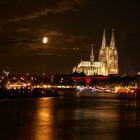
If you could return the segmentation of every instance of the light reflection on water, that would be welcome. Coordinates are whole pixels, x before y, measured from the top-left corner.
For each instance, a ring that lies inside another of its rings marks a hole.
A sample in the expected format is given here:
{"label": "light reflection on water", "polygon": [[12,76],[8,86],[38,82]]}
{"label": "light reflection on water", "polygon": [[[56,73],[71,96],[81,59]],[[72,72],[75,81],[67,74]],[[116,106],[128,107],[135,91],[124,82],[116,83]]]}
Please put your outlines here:
{"label": "light reflection on water", "polygon": [[136,136],[140,138],[138,134],[140,131],[140,102],[134,99],[132,100],[126,100],[118,98],[103,98],[97,97],[99,98],[89,97],[71,97],[69,98],[45,98],[13,99],[0,99],[0,138],[7,140],[40,140],[53,140],[72,139],[76,140],[95,139],[112,140],[123,139],[127,138],[128,139],[136,139]]}
{"label": "light reflection on water", "polygon": [[48,98],[39,98],[37,104],[37,105],[39,109],[37,110],[36,110],[34,123],[33,132],[34,136],[34,140],[45,140],[52,139],[53,133],[53,113],[52,115],[53,108],[52,110],[53,106],[53,101]]}

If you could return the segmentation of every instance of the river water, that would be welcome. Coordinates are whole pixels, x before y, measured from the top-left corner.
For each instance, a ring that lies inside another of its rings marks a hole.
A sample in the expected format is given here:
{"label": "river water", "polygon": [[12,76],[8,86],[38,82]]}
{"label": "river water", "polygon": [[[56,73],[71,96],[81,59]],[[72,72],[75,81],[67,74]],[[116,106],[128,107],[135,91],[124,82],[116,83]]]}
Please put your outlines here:
{"label": "river water", "polygon": [[90,97],[56,97],[36,98],[32,98],[24,99],[26,98],[18,99],[0,99],[0,140],[93,140],[125,140],[140,139],[140,100],[132,99],[123,99],[116,97],[111,98],[102,96],[94,97],[95,96]]}

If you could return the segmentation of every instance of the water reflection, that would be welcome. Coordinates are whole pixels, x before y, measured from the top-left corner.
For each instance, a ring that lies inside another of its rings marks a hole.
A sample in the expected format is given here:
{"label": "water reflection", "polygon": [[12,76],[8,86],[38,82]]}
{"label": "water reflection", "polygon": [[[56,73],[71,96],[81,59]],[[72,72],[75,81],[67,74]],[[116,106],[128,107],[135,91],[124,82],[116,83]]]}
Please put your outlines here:
{"label": "water reflection", "polygon": [[52,110],[53,106],[53,100],[52,100],[49,98],[40,98],[39,100],[38,98],[37,107],[38,109],[36,110],[35,115],[33,130],[33,134],[34,140],[45,140],[52,139],[53,133],[53,113],[52,115],[53,108]]}
{"label": "water reflection", "polygon": [[136,135],[139,139],[140,138],[139,134],[140,130],[140,102],[137,100],[127,100],[119,98],[103,98],[97,97],[99,98],[89,97],[76,97],[72,98],[39,98],[35,99],[29,98],[31,99],[8,99],[6,100],[0,99],[0,139],[17,140],[62,140],[68,139],[72,140],[99,139],[107,140],[130,139],[136,139]]}
{"label": "water reflection", "polygon": [[[81,139],[79,140],[86,139],[96,138],[105,139],[113,139],[117,138],[116,131],[118,127],[118,123],[114,121],[117,120],[118,116],[118,111],[113,109],[116,105],[112,104],[113,101],[99,100],[87,99],[81,98],[83,99],[73,98],[41,98],[31,102],[35,103],[30,106],[28,111],[32,113],[31,119],[29,125],[26,129],[22,138],[30,137],[30,139],[35,140],[42,139],[40,140],[53,139]],[[109,106],[110,102],[113,106]],[[27,115],[24,119],[28,119]],[[23,127],[22,124],[21,127]],[[24,112],[23,113],[25,116]]]}
{"label": "water reflection", "polygon": [[125,138],[130,139],[134,139],[138,138],[139,140],[140,124],[140,104],[139,100],[135,99],[133,100],[122,100],[120,101],[119,114],[119,133],[120,139],[124,139]]}
{"label": "water reflection", "polygon": [[139,101],[135,100],[127,100],[125,101],[124,101],[120,103],[121,105],[122,110],[121,108],[120,111],[120,121],[124,121],[124,124],[123,122],[121,127],[133,128],[137,127],[140,121],[139,117],[140,118],[139,114],[140,116],[140,105]]}

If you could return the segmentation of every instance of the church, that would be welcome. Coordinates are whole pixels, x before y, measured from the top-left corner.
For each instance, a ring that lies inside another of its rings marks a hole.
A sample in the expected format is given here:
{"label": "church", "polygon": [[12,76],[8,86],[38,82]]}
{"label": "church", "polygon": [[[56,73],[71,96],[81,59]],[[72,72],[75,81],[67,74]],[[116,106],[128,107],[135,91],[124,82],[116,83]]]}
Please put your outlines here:
{"label": "church", "polygon": [[104,29],[102,41],[98,56],[98,61],[95,61],[94,57],[93,46],[93,44],[91,50],[90,59],[89,61],[85,61],[81,60],[81,61],[78,65],[73,68],[73,72],[81,73],[83,72],[87,75],[91,75],[89,76],[96,75],[103,75],[105,76],[111,74],[119,74],[118,61],[118,52],[116,47],[114,34],[114,30],[112,28],[112,32],[110,44],[108,47],[106,41],[106,36],[105,31]]}

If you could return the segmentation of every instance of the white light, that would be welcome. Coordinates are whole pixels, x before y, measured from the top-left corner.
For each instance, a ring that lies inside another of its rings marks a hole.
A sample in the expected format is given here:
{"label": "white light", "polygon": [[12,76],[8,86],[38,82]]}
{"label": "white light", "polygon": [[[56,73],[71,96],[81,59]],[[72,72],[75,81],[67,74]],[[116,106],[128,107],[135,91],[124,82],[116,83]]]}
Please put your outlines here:
{"label": "white light", "polygon": [[43,42],[45,45],[48,41],[48,38],[46,37],[43,38]]}

